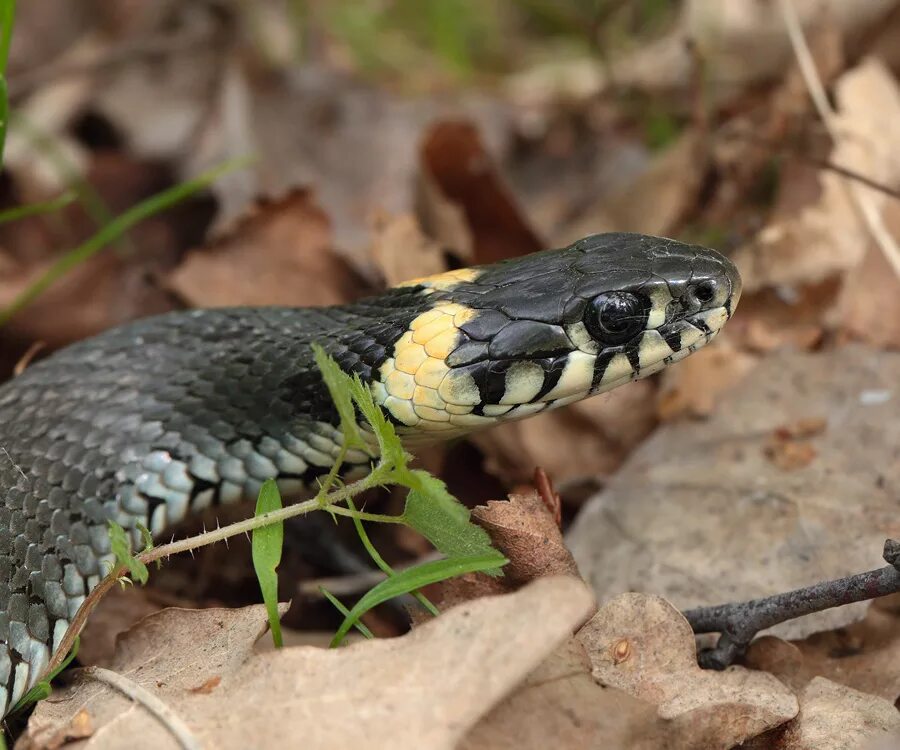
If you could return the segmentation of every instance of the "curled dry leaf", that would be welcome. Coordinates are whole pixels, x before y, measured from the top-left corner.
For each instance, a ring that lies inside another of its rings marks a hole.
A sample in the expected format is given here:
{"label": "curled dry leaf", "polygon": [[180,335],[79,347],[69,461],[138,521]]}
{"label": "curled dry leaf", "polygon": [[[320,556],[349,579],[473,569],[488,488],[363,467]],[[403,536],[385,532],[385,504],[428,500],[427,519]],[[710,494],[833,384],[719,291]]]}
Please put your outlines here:
{"label": "curled dry leaf", "polygon": [[[497,578],[478,573],[455,577],[429,588],[429,594],[444,607],[451,606],[477,598],[511,591],[533,580],[546,576],[565,575],[581,578],[572,556],[565,545],[556,517],[537,490],[512,494],[504,501],[489,501],[486,505],[473,508],[472,519],[487,531],[494,546],[506,556],[509,562],[504,568],[504,577]],[[412,613],[417,622],[428,621]]]}
{"label": "curled dry leaf", "polygon": [[493,543],[510,561],[503,571],[511,582],[520,585],[543,576],[562,575],[580,576],[575,562],[565,544],[559,527],[554,516],[536,490],[527,493],[511,494],[507,501],[491,501],[485,506],[476,507],[472,513],[475,521],[488,531]]}
{"label": "curled dry leaf", "polygon": [[472,122],[461,120],[447,120],[434,124],[425,135],[421,149],[421,167],[423,172],[444,197],[461,208],[472,237],[472,260],[480,265],[534,252],[543,249],[543,244],[521,214],[511,192],[504,183],[483,144],[477,128]]}
{"label": "curled dry leaf", "polygon": [[405,281],[444,272],[447,268],[444,253],[440,244],[423,233],[415,217],[409,214],[390,216],[386,214],[378,217],[374,224],[374,234],[370,252],[388,287]]}
{"label": "curled dry leaf", "polygon": [[783,737],[772,746],[772,750],[857,750],[877,747],[876,742],[885,741],[884,748],[895,747],[900,743],[900,714],[892,704],[881,698],[860,692],[820,677],[815,677],[800,694],[800,714],[788,727]]}
{"label": "curled dry leaf", "polygon": [[191,251],[169,277],[169,287],[193,307],[208,307],[239,305],[293,305],[314,306],[345,303],[358,297],[370,289],[365,281],[333,248],[329,218],[316,204],[310,192],[298,188],[277,200],[260,202],[252,212],[236,223],[231,231],[206,247]]}
{"label": "curled dry leaf", "polygon": [[[163,700],[176,711],[203,745],[217,748],[290,747],[301,737],[306,748],[454,748],[464,733],[564,642],[591,614],[594,598],[582,583],[568,577],[542,578],[512,595],[484,598],[448,611],[404,637],[361,642],[335,651],[301,646],[254,654],[253,644],[267,626],[264,606],[236,610],[167,610],[146,619],[121,639],[113,669]],[[54,735],[83,709],[89,712],[96,732],[82,747],[89,749],[120,747],[120,737],[129,736],[131,748],[176,748],[176,742],[157,719],[119,694],[82,678],[54,699],[40,704],[29,724],[28,735],[34,743]],[[210,692],[195,690],[218,677],[222,681]]]}
{"label": "curled dry leaf", "polygon": [[600,684],[614,687],[657,706],[660,717],[670,722],[670,731],[678,748],[730,748],[789,720],[797,714],[798,704],[794,694],[773,676],[735,666],[721,673],[701,669],[697,663],[694,636],[689,624],[679,612],[661,597],[630,593],[620,595],[602,607],[578,635],[592,660],[592,675]]}

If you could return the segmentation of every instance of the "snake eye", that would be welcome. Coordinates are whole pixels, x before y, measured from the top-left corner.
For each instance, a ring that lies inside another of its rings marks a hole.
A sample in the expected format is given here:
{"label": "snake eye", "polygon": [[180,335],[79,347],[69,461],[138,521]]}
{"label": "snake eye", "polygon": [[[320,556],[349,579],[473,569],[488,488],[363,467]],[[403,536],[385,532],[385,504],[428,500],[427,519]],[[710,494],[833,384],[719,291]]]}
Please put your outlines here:
{"label": "snake eye", "polygon": [[634,294],[623,292],[613,292],[599,295],[590,302],[584,317],[584,323],[591,335],[600,342],[609,345],[618,345],[626,342],[644,329],[650,307],[649,300]]}

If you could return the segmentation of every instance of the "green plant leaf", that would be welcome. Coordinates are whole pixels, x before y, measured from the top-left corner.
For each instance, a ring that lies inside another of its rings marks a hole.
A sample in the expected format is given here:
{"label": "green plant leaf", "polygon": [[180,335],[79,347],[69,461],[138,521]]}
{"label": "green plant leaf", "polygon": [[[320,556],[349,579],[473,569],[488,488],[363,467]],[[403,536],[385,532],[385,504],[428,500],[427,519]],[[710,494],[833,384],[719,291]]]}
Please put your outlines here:
{"label": "green plant leaf", "polygon": [[[252,560],[268,615],[274,646],[279,649],[282,645],[282,637],[278,607],[278,581],[276,569],[280,563],[282,554],[284,534],[283,522],[278,522],[252,530]],[[263,483],[259,493],[255,513],[256,517],[282,508],[282,502],[279,490],[274,480],[270,479]]]}
{"label": "green plant leaf", "polygon": [[382,410],[375,403],[371,391],[360,379],[358,374],[354,374],[350,387],[351,396],[362,414],[371,427],[378,443],[380,454],[383,460],[400,470],[405,469],[409,458],[404,449],[393,424],[387,420]]}
{"label": "green plant leaf", "polygon": [[[319,589],[322,594],[340,613],[346,617],[350,614],[350,610],[325,588],[321,585]],[[375,637],[371,630],[364,624],[359,621],[355,621],[354,626],[362,635],[368,639],[374,639]]]}
{"label": "green plant leaf", "polygon": [[[426,537],[436,549],[451,558],[492,554],[500,555],[492,546],[491,539],[485,530],[470,520],[470,511],[451,494],[442,481],[423,470],[406,471],[407,476],[397,478],[401,483],[410,488],[403,515],[404,522]],[[491,575],[500,575],[500,570],[484,571]]]}
{"label": "green plant leaf", "polygon": [[356,420],[356,415],[351,394],[352,378],[344,372],[333,358],[329,356],[319,344],[314,342],[312,347],[316,364],[328,389],[339,415],[340,421],[340,426],[347,447],[364,449],[367,447],[360,433]]}
{"label": "green plant leaf", "polygon": [[133,556],[131,535],[125,529],[111,519],[108,523],[109,527],[109,535],[111,550],[115,557],[118,564],[126,567],[132,580],[145,585],[150,576],[146,565]]}
{"label": "green plant leaf", "polygon": [[415,591],[427,585],[470,572],[482,571],[500,568],[508,562],[498,551],[492,549],[489,554],[484,554],[453,558],[428,562],[402,571],[376,585],[360,599],[345,618],[331,642],[332,647],[339,645],[348,631],[363,614],[379,604],[392,598]]}

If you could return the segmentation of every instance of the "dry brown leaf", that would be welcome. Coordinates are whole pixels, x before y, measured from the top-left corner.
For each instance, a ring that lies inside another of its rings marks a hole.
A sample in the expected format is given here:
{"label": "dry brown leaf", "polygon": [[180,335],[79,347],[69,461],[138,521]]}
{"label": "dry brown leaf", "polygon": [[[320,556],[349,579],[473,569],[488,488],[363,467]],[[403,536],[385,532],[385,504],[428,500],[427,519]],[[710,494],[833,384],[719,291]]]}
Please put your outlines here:
{"label": "dry brown leaf", "polygon": [[686,619],[662,597],[630,593],[620,595],[602,607],[578,635],[592,660],[592,676],[601,684],[614,687],[657,706],[660,717],[670,722],[669,727],[677,748],[730,748],[789,720],[797,714],[797,700],[791,691],[771,675],[734,666],[721,673],[702,669],[697,665],[694,635]]}
{"label": "dry brown leaf", "polygon": [[753,369],[758,359],[720,341],[719,345],[703,349],[676,367],[664,371],[657,399],[657,413],[662,422],[681,417],[706,417],[712,413],[720,397]]}
{"label": "dry brown leaf", "polygon": [[[543,578],[511,595],[481,599],[449,611],[400,638],[366,641],[332,651],[302,646],[254,654],[254,642],[267,626],[264,606],[233,610],[166,610],[150,617],[121,638],[114,669],[158,696],[177,712],[204,745],[217,748],[290,747],[302,736],[304,748],[453,748],[464,733],[567,639],[589,617],[594,599],[583,584],[569,577]],[[28,735],[33,743],[53,735],[80,710],[88,710],[95,727],[94,735],[81,748],[120,747],[119,737],[128,736],[131,749],[178,747],[157,719],[118,694],[83,677],[74,685],[39,705],[29,724]],[[218,676],[222,682],[209,694],[190,691]]]}
{"label": "dry brown leaf", "polygon": [[[858,750],[873,746],[876,741],[894,741],[900,744],[900,714],[892,704],[880,698],[854,690],[821,677],[815,677],[800,694],[800,714],[789,726],[781,740],[774,745],[773,750]],[[892,746],[886,743],[885,748]]]}
{"label": "dry brown leaf", "polygon": [[580,577],[577,567],[563,540],[561,531],[549,509],[537,491],[521,494],[510,494],[508,501],[491,501],[485,506],[479,506],[472,510],[473,519],[488,532],[493,543],[510,561],[504,568],[504,574],[514,583],[520,585],[542,576],[565,575]]}
{"label": "dry brown leaf", "polygon": [[501,178],[483,144],[477,128],[472,122],[460,120],[447,120],[434,124],[425,135],[421,149],[422,171],[447,199],[461,208],[472,236],[472,259],[474,263],[485,264],[523,255],[543,249],[543,244],[521,214],[511,193]]}
{"label": "dry brown leaf", "polygon": [[[870,246],[861,263],[847,274],[839,296],[833,320],[835,327],[846,335],[881,348],[900,349],[900,280],[879,248]],[[900,210],[895,200],[889,203],[885,211],[885,224],[895,239],[900,238]]]}
{"label": "dry brown leaf", "polygon": [[630,750],[657,750],[665,745],[666,729],[654,706],[617,690],[602,687],[592,679],[590,662],[579,639],[573,638],[548,657],[519,687],[476,725],[459,746],[460,750],[543,750],[550,747],[580,749],[626,748]]}
{"label": "dry brown leaf", "polygon": [[[820,199],[782,221],[770,225],[762,231],[754,242],[738,251],[734,258],[741,271],[745,290],[749,292],[772,286],[821,282],[836,273],[843,273],[858,265],[871,241],[871,235],[850,197],[848,186],[878,211],[882,211],[890,199],[884,193],[855,183],[848,183],[846,178],[830,170],[821,170],[822,193]],[[868,59],[839,78],[834,89],[839,111],[837,125],[840,136],[830,156],[832,162],[882,184],[891,185],[900,184],[900,89],[890,72],[877,60]]]}
{"label": "dry brown leaf", "polygon": [[239,305],[291,305],[314,306],[345,303],[362,295],[368,288],[365,282],[333,248],[329,220],[307,190],[295,190],[279,200],[262,202],[248,215],[238,222],[229,233],[210,245],[190,252],[182,263],[169,277],[169,286],[193,307],[208,307]]}
{"label": "dry brown leaf", "polygon": [[[881,554],[884,540],[900,533],[897,500],[900,472],[895,449],[900,442],[900,422],[897,418],[900,354],[852,346],[813,354],[782,351],[764,357],[751,375],[738,384],[707,421],[667,423],[642,445],[599,494],[586,502],[566,538],[584,579],[590,581],[601,600],[628,589],[660,594],[682,608],[757,598],[884,566]],[[830,428],[812,440],[819,457],[802,468],[786,471],[775,468],[763,452],[770,435],[779,428],[809,418],[828,420]],[[771,631],[781,637],[798,638],[851,623],[864,614],[866,605],[858,602],[780,624]]]}
{"label": "dry brown leaf", "polygon": [[584,219],[569,225],[560,239],[563,244],[572,242],[588,234],[607,231],[635,231],[655,235],[667,235],[677,226],[687,210],[695,206],[704,177],[707,159],[704,138],[697,131],[688,131],[652,161],[650,165],[634,179],[609,195],[603,196],[598,205],[590,205],[583,213]]}
{"label": "dry brown leaf", "polygon": [[448,270],[443,249],[439,243],[424,235],[415,217],[408,214],[397,216],[382,215],[374,223],[373,241],[370,251],[373,260],[378,267],[388,286],[393,286],[401,282],[440,273]]}
{"label": "dry brown leaf", "polygon": [[536,466],[540,466],[561,485],[576,480],[610,475],[619,467],[630,452],[647,437],[656,425],[654,400],[655,384],[649,381],[638,381],[604,395],[572,404],[564,409],[541,414],[523,421],[502,424],[485,433],[474,433],[470,438],[486,456],[485,469],[509,483],[529,481]]}
{"label": "dry brown leaf", "polygon": [[81,634],[78,655],[79,663],[84,666],[107,666],[114,657],[117,637],[143,618],[162,609],[160,605],[153,602],[145,588],[131,587],[116,587],[103,597],[93,612]]}
{"label": "dry brown leaf", "polygon": [[752,643],[745,657],[745,663],[752,668],[770,672],[798,692],[815,676],[821,676],[865,693],[876,695],[892,703],[900,701],[900,595],[874,601],[870,606],[865,619],[841,629],[816,633],[801,641],[788,642],[769,636],[758,639]]}

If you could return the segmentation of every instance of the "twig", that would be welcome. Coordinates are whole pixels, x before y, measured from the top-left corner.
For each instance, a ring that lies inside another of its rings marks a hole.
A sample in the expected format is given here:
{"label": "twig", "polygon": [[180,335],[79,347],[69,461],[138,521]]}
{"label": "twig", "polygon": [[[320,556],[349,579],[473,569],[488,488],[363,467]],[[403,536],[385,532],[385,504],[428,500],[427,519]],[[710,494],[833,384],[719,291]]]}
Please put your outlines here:
{"label": "twig", "polygon": [[[779,0],[779,4],[791,44],[803,78],[815,107],[834,143],[840,142],[840,135],[835,121],[836,115],[829,102],[802,29],[793,0]],[[873,238],[897,276],[900,277],[900,249],[885,226],[880,212],[867,195],[861,192],[855,184],[846,180],[842,182],[854,206],[869,230]]]}
{"label": "twig", "polygon": [[[134,557],[146,565],[157,560],[218,542],[254,529],[321,509],[344,515],[355,515],[351,510],[334,505],[356,494],[380,485],[386,478],[386,472],[390,466],[380,462],[367,476],[336,489],[323,498],[316,498],[267,513],[191,537],[153,548]],[[76,638],[83,628],[90,614],[108,590],[114,586],[122,576],[127,574],[126,566],[120,565],[112,570],[94,587],[78,609],[65,634],[39,679],[51,674],[62,662],[73,646]],[[368,517],[374,514],[358,514]],[[395,521],[394,517],[383,517]]]}
{"label": "twig", "polygon": [[900,542],[890,539],[885,542],[883,556],[889,564],[882,568],[751,601],[691,609],[683,613],[696,633],[722,633],[714,649],[700,652],[700,665],[706,668],[723,669],[741,655],[758,632],[788,620],[834,607],[900,592]]}
{"label": "twig", "polygon": [[113,671],[99,667],[87,667],[81,673],[89,678],[114,688],[135,702],[140,704],[159,719],[162,724],[170,731],[184,750],[203,750],[202,744],[192,733],[190,729],[174,710],[158,697],[137,683]]}

